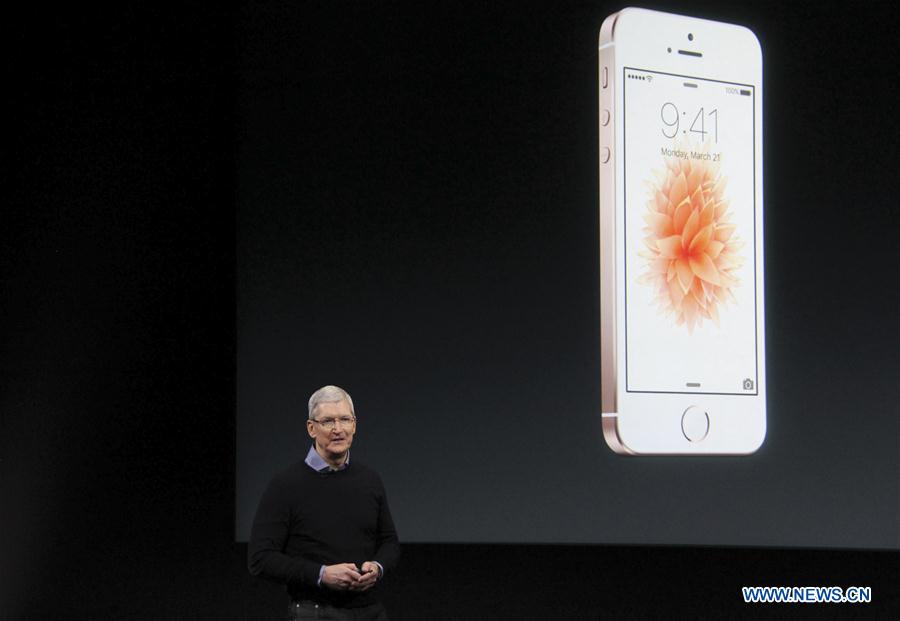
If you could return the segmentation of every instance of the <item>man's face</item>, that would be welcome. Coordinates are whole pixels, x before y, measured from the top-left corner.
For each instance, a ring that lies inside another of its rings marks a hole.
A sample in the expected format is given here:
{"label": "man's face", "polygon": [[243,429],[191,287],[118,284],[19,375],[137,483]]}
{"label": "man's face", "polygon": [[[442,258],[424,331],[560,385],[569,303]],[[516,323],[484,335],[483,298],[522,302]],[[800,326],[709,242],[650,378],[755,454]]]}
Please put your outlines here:
{"label": "man's face", "polygon": [[332,459],[340,459],[350,449],[355,431],[355,422],[350,424],[341,424],[340,419],[353,417],[349,404],[345,399],[339,402],[320,403],[313,412],[315,421],[323,421],[334,420],[335,424],[333,428],[329,430],[325,426],[312,420],[307,420],[307,426],[310,437],[314,439],[316,446],[320,453]]}

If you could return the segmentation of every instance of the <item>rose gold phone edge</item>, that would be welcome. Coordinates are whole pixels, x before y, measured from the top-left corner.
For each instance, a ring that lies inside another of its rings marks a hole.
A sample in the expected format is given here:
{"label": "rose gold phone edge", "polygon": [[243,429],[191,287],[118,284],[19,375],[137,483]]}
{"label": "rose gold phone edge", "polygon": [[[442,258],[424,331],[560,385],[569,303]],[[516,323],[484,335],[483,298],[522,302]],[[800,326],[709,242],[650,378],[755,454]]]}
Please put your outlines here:
{"label": "rose gold phone edge", "polygon": [[[615,66],[613,31],[619,13],[615,13],[604,19],[599,36],[599,87],[600,93],[598,110],[600,169],[599,183],[600,209],[599,225],[600,231],[600,285],[601,389],[602,430],[606,442],[613,451],[620,454],[634,454],[619,438],[617,423],[616,315],[616,290],[615,165],[616,149],[612,148],[615,144],[615,86],[617,82],[612,74]],[[603,161],[605,153],[608,160]]]}

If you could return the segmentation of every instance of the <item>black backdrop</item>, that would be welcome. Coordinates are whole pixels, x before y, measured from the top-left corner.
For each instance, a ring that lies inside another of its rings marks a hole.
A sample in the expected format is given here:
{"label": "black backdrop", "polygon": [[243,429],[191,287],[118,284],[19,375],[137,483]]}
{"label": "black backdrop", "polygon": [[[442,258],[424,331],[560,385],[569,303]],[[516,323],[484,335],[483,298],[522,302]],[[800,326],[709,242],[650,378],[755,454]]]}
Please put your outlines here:
{"label": "black backdrop", "polygon": [[[8,142],[4,150],[5,238],[1,247],[0,436],[3,547],[0,559],[0,616],[4,619],[255,619],[278,614],[284,599],[277,588],[246,578],[243,546],[234,542],[235,327],[234,110],[236,45],[248,11],[187,7],[169,13],[149,3],[99,9],[48,10],[39,5],[4,23]],[[396,619],[702,617],[793,618],[892,618],[900,614],[900,569],[896,552],[672,547],[437,545],[407,545],[404,560],[384,595]],[[861,69],[851,95],[826,101],[826,112],[852,101],[859,108],[862,129],[886,134],[884,151],[863,162],[828,157],[834,168],[807,171],[799,161],[796,175],[831,179],[842,173],[870,175],[881,196],[896,194],[889,149],[896,135],[890,77],[865,67],[889,68],[885,16],[870,12],[850,36],[842,45],[827,39],[821,45],[848,55],[841,66]],[[873,586],[874,600],[870,606],[745,607],[738,600],[742,584],[856,584]],[[843,249],[881,260],[896,258],[896,213],[879,204],[861,207],[864,217],[827,223],[825,233],[854,232]],[[857,326],[869,351],[890,369],[897,334],[886,321],[896,309],[888,275],[883,287],[865,296],[876,320]],[[864,347],[851,349],[855,357],[830,355],[819,330],[811,330],[797,346],[811,346],[819,364],[855,367]],[[791,10],[795,20],[809,18],[808,38],[829,14],[843,14],[844,6]],[[830,148],[860,155],[846,110]],[[848,333],[831,315],[810,312],[811,325]],[[896,472],[860,472],[861,479],[898,476]],[[797,301],[820,294],[806,286],[795,291]],[[840,298],[842,308],[856,308],[860,283],[853,299]],[[885,93],[883,100],[861,87],[871,84]]]}
{"label": "black backdrop", "polygon": [[[898,363],[897,290],[888,284],[898,251],[880,238],[897,237],[896,172],[878,151],[894,121],[886,107],[897,88],[880,88],[894,64],[881,56],[887,33],[876,12],[862,13],[847,33],[827,7],[698,3],[676,9],[749,26],[759,35],[764,53],[764,89],[768,426],[766,443],[753,457],[620,459],[602,441],[599,416],[597,172],[597,28],[613,5],[563,3],[409,4],[285,6],[243,12],[238,35],[237,144],[237,538],[246,539],[258,498],[270,477],[304,451],[303,404],[313,390],[326,383],[340,384],[354,395],[360,420],[354,454],[376,466],[386,482],[399,531],[412,542],[636,543],[900,548],[900,420],[896,415]],[[845,62],[850,53],[866,62]]]}

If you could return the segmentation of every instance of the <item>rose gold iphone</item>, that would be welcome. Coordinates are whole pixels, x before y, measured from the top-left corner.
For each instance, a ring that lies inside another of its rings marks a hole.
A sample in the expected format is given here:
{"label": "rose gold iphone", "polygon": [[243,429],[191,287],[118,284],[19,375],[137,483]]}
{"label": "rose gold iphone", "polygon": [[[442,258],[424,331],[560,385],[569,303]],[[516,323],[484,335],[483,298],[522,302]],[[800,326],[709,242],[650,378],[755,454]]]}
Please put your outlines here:
{"label": "rose gold iphone", "polygon": [[766,397],[764,325],[762,134],[762,55],[756,36],[745,27],[629,7],[605,19],[599,44],[602,421],[604,436],[611,449],[621,454],[749,454],[760,448],[766,434]]}

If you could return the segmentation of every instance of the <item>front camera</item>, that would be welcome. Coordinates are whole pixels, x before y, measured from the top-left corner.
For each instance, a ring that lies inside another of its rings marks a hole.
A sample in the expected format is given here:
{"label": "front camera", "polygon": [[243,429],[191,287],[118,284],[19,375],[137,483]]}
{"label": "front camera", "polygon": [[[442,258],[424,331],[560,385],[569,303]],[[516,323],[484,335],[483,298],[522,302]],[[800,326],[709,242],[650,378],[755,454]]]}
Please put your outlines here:
{"label": "front camera", "polygon": [[692,35],[694,34],[690,33],[688,35],[688,39],[689,41],[693,41],[694,36]]}

